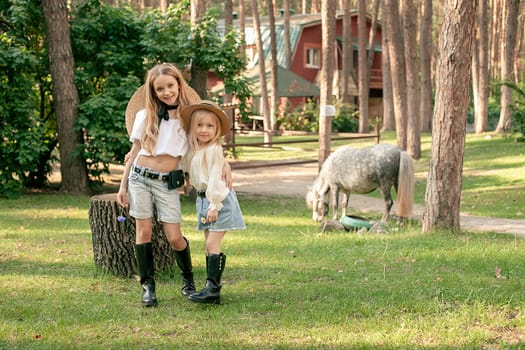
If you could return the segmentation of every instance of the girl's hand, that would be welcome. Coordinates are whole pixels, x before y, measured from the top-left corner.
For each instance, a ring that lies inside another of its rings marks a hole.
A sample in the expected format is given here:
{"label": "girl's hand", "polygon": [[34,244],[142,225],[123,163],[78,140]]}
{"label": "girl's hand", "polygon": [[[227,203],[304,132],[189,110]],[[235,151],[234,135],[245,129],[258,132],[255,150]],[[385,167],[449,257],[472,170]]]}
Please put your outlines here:
{"label": "girl's hand", "polygon": [[119,189],[119,191],[117,194],[117,203],[122,207],[127,207],[129,206],[129,202],[127,194],[127,191],[123,190],[124,189]]}
{"label": "girl's hand", "polygon": [[216,210],[208,210],[206,220],[208,222],[216,222],[218,215],[218,211]]}
{"label": "girl's hand", "polygon": [[124,165],[128,162],[131,156],[131,152],[128,152],[125,156],[124,161]]}

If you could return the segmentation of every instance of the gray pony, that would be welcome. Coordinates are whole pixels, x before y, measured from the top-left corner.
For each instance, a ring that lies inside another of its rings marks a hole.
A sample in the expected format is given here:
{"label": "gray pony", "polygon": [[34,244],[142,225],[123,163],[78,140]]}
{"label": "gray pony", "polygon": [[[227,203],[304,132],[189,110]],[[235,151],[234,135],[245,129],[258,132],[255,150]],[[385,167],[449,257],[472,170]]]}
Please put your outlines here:
{"label": "gray pony", "polygon": [[342,217],[346,215],[348,202],[351,192],[362,194],[371,192],[379,187],[385,204],[381,221],[385,222],[388,219],[393,202],[391,194],[391,187],[396,188],[397,200],[397,217],[402,218],[410,217],[413,204],[414,176],[414,167],[412,158],[397,146],[388,144],[377,144],[372,146],[361,148],[353,148],[349,146],[342,146],[334,152],[327,158],[320,171],[319,175],[308,192],[306,199],[308,206],[313,208],[313,221],[322,221],[329,212],[329,194],[331,194],[333,213],[333,220],[337,220],[339,199],[339,192],[343,192],[342,203]]}

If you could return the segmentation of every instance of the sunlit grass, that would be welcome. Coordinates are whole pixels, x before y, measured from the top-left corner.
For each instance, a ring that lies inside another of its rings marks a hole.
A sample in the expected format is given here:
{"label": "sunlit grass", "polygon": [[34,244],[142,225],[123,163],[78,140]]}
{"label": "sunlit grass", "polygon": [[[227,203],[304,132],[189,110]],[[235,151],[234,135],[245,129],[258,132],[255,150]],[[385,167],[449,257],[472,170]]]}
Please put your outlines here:
{"label": "sunlit grass", "polygon": [[[137,281],[103,274],[94,267],[87,214],[87,201],[81,201],[57,217],[57,222],[84,215],[84,220],[71,220],[76,229],[56,229],[50,226],[37,235],[23,230],[11,236],[7,229],[1,232],[0,249],[1,278],[0,291],[0,308],[4,321],[0,326],[0,349],[46,349],[79,348],[93,349],[234,348],[258,349],[263,348],[338,349],[359,348],[477,348],[490,346],[520,344],[525,333],[525,296],[522,292],[521,274],[525,270],[524,241],[510,236],[491,234],[422,234],[420,228],[401,228],[393,234],[364,234],[333,232],[318,235],[318,225],[311,221],[309,211],[299,198],[248,196],[241,195],[248,230],[228,233],[222,246],[229,259],[223,278],[223,305],[216,307],[193,305],[179,295],[180,281],[165,274],[159,274],[157,288],[160,304],[157,309],[142,309],[139,302],[140,290]],[[192,200],[183,197],[184,232],[191,240],[197,284],[204,282],[204,244],[200,233],[196,231]],[[33,198],[32,210],[52,211],[63,206],[62,194]],[[5,227],[18,227],[8,218],[16,216],[20,201],[0,201],[6,209]],[[27,219],[26,227],[33,227],[38,219]],[[502,278],[495,278],[495,267],[501,268]]]}

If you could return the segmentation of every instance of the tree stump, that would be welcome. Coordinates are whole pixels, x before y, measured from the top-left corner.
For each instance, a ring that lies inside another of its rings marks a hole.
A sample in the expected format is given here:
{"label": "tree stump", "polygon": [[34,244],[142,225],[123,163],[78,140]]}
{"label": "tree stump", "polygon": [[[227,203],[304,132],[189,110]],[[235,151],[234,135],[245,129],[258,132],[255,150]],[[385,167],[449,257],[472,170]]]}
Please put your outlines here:
{"label": "tree stump", "polygon": [[[91,197],[89,211],[89,219],[92,235],[94,259],[95,265],[116,275],[127,277],[131,277],[137,274],[137,265],[135,255],[135,219],[119,206],[116,200],[116,193],[95,196]],[[152,238],[155,271],[164,271],[172,269],[175,263],[174,251],[168,242],[154,210]],[[117,221],[119,215],[125,217],[126,221]]]}

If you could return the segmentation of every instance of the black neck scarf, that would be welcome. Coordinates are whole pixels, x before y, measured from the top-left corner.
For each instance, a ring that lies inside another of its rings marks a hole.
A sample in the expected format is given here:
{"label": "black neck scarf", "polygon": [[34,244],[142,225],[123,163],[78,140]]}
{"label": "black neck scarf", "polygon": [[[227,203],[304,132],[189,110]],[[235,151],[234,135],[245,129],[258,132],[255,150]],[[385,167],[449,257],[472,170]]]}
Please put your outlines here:
{"label": "black neck scarf", "polygon": [[178,108],[178,105],[171,105],[169,106],[164,103],[160,103],[160,106],[158,112],[159,127],[162,119],[167,120],[165,121],[169,120],[169,115],[168,111],[170,110],[174,110]]}

